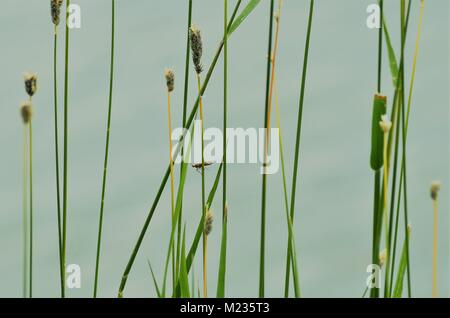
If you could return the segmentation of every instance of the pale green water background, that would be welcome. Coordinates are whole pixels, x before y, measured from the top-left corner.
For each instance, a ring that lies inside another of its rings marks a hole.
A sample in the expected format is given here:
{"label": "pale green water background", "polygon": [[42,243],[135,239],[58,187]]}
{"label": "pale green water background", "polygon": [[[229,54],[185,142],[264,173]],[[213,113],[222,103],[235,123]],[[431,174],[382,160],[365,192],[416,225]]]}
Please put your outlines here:
{"label": "pale green water background", "polygon": [[[361,297],[364,287],[371,246],[373,176],[368,164],[372,94],[376,85],[376,54],[377,32],[366,27],[366,8],[371,0],[317,0],[305,107],[296,224],[296,233],[303,295],[307,297]],[[181,123],[182,86],[186,25],[186,1],[117,0],[117,32],[116,77],[100,283],[100,296],[115,297],[123,270],[157,190],[167,161],[166,99],[163,76],[163,67],[172,66],[179,77],[174,98],[174,123]],[[18,110],[18,103],[25,98],[21,73],[30,70],[39,73],[39,90],[34,100],[36,105],[34,126],[35,146],[35,296],[56,298],[59,294],[53,132],[52,56],[53,35],[47,0],[1,0],[0,19],[0,154],[0,297],[21,296],[21,185],[22,125]],[[450,273],[449,268],[448,194],[449,156],[449,6],[448,1],[426,1],[423,35],[418,65],[408,146],[408,180],[410,220],[413,225],[411,249],[413,296],[431,296],[432,217],[429,184],[434,178],[443,180],[440,217],[439,288],[440,296],[449,296]],[[82,29],[71,31],[70,76],[68,263],[80,264],[82,271],[82,289],[67,291],[70,297],[91,296],[92,291],[106,119],[109,58],[110,0],[76,0],[82,9]],[[229,166],[229,240],[227,290],[228,296],[256,296],[258,285],[261,178],[258,165]],[[230,40],[229,123],[231,127],[261,127],[263,120],[268,9],[268,0],[264,1]],[[282,20],[278,76],[288,172],[291,176],[301,67],[309,1],[286,0]],[[150,258],[160,278],[169,234],[169,192],[165,191],[130,276],[125,296],[154,297],[154,290],[146,261]],[[267,295],[282,296],[284,276],[286,229],[280,174],[269,177],[267,252]],[[208,66],[218,45],[222,30],[222,1],[195,0],[194,21],[203,31],[205,45],[204,64]],[[222,64],[220,60],[204,99],[208,126],[221,127],[222,87]],[[190,241],[200,213],[200,175],[190,171],[184,202]],[[215,291],[220,233],[217,222],[210,240],[210,290]],[[414,1],[407,45],[407,76],[408,82],[419,11],[418,1]],[[396,49],[399,36],[397,1],[387,1],[387,16]],[[391,99],[393,91],[387,62],[383,69],[383,89]],[[221,195],[213,204],[219,221]],[[191,81],[190,108],[194,99],[195,87]],[[215,173],[215,167],[208,170],[209,185]],[[63,73],[60,62],[60,84],[62,88]],[[194,269],[199,278],[200,262]]]}

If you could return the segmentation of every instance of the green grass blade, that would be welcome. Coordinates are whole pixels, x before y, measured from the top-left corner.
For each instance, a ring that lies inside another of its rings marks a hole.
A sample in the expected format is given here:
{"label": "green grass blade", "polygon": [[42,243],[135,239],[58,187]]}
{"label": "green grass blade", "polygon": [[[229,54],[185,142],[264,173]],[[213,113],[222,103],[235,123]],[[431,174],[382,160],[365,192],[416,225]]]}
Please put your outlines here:
{"label": "green grass blade", "polygon": [[190,292],[187,267],[186,264],[186,256],[185,235],[185,229],[184,227],[182,244],[181,261],[181,265],[179,278],[181,290],[181,297],[184,298],[189,298],[190,296]]}
{"label": "green grass blade", "polygon": [[218,275],[217,294],[217,298],[224,298],[225,296],[225,274],[226,270],[227,248],[227,220],[228,214],[226,210],[225,213],[223,217],[222,228],[221,247],[220,252],[219,271]]}
{"label": "green grass blade", "polygon": [[[186,41],[185,71],[183,101],[183,110],[182,127],[186,126],[187,109],[188,99],[189,83],[190,49],[190,41],[189,32],[192,22],[192,17],[193,1],[189,0],[188,7],[188,17]],[[179,273],[179,265],[181,254],[180,256],[181,250],[180,252],[181,240],[181,230],[183,215],[182,205],[178,222],[177,240],[176,249],[176,272]],[[183,152],[181,152],[182,158],[183,156]]]}
{"label": "green grass blade", "polygon": [[395,287],[393,295],[394,298],[401,298],[403,293],[404,282],[404,278],[406,273],[407,265],[407,248],[406,239],[403,246],[403,247],[400,261],[397,274]]}
{"label": "green grass blade", "polygon": [[283,186],[284,198],[286,218],[288,227],[288,249],[291,255],[293,269],[294,287],[295,297],[297,298],[301,296],[300,291],[297,260],[294,234],[292,221],[290,217],[289,210],[289,206],[287,184],[287,180],[285,170],[284,152],[283,145],[283,140],[281,130],[281,118],[279,108],[279,101],[277,87],[275,82],[274,88],[275,90],[275,98],[276,108],[277,122],[279,130],[279,142],[281,165],[282,170]]}
{"label": "green grass blade", "polygon": [[[302,74],[298,115],[297,123],[296,142],[295,150],[294,167],[292,181],[290,216],[291,222],[295,221],[294,220],[295,210],[295,202],[298,170],[301,141],[302,122],[303,116],[303,111],[306,87],[306,83],[308,64],[309,56],[310,40],[311,36],[312,26],[314,11],[314,0],[310,0],[310,5],[306,40],[305,45],[304,58]],[[288,247],[286,262],[286,269],[285,292],[288,295],[289,288],[290,264],[291,255]]]}
{"label": "green grass blade", "polygon": [[228,0],[224,0],[224,73],[224,90],[223,113],[224,113],[223,120],[223,128],[224,132],[223,137],[223,185],[222,189],[223,193],[222,202],[222,231],[221,244],[219,268],[218,276],[217,293],[218,298],[225,298],[225,281],[226,269],[227,247],[227,126],[228,126],[227,122],[228,86],[228,31],[227,27],[228,21]]}
{"label": "green grass blade", "polygon": [[162,294],[161,293],[153,270],[151,264],[149,260],[147,260],[151,273],[152,278],[158,298],[162,298]]}
{"label": "green grass blade", "polygon": [[235,21],[231,26],[229,29],[229,35],[230,35],[239,28],[239,27],[252,12],[257,7],[261,0],[250,0],[250,1]]}
{"label": "green grass blade", "polygon": [[385,36],[385,39],[387,50],[388,55],[391,74],[393,83],[393,87],[396,87],[399,71],[396,58],[394,49],[393,48],[390,36],[387,25],[385,19],[383,19],[383,28]]}

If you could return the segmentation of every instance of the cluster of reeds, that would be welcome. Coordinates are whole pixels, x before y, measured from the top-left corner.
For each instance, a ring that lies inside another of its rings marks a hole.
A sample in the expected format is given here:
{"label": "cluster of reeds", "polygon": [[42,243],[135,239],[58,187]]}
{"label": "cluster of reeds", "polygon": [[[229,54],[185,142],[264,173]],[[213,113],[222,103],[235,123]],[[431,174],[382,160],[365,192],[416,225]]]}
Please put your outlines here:
{"label": "cluster of reeds", "polygon": [[[418,24],[409,90],[405,78],[405,46],[412,8],[414,1],[400,0],[400,51],[398,60],[392,43],[384,13],[384,1],[380,0],[379,4],[381,9],[381,22],[378,39],[378,64],[377,93],[375,94],[372,113],[372,142],[370,164],[375,176],[374,189],[373,232],[372,263],[384,267],[385,274],[383,292],[378,288],[371,288],[370,296],[374,298],[382,296],[386,298],[399,298],[404,294],[404,283],[406,279],[408,297],[412,297],[410,255],[410,244],[411,226],[409,226],[407,176],[407,145],[408,127],[412,105],[412,100],[422,27],[425,0],[420,1]],[[390,114],[388,118],[387,97],[382,94],[382,85],[381,81],[382,69],[383,43],[386,43],[394,92]],[[435,234],[433,263],[433,296],[437,296],[436,285],[437,234]],[[397,250],[398,241],[402,239],[400,235],[400,221],[403,211],[403,246],[401,252]],[[437,232],[437,212],[435,212],[435,233]],[[432,190],[433,201],[435,202],[434,194],[437,190]],[[382,243],[386,248],[380,253]],[[397,265],[396,257],[401,257]],[[384,231],[384,242],[382,237]]]}
{"label": "cluster of reeds", "polygon": [[[220,181],[222,181],[222,217],[216,297],[222,298],[226,296],[227,243],[228,219],[227,176],[228,76],[228,46],[230,37],[262,0],[250,0],[238,16],[242,0],[237,0],[233,12],[229,18],[228,0],[223,0],[223,33],[217,50],[204,77],[203,55],[205,43],[200,29],[192,24],[193,0],[188,0],[182,126],[191,130],[190,141],[181,136],[177,147],[173,148],[172,129],[173,100],[175,92],[175,71],[167,68],[164,73],[167,98],[169,163],[149,212],[124,271],[118,292],[118,297],[123,297],[129,275],[165,188],[170,178],[170,237],[164,262],[164,273],[160,284],[149,261],[150,271],[158,297],[208,297],[208,238],[212,231],[214,218],[212,207]],[[383,297],[402,297],[405,278],[409,297],[411,297],[410,237],[411,227],[408,222],[407,173],[407,136],[424,10],[424,0],[420,1],[419,21],[409,91],[406,97],[405,66],[405,46],[412,5],[412,0],[400,0],[400,30],[401,48],[398,60],[392,44],[384,14],[384,0],[379,0],[382,21],[378,36],[377,88],[373,103],[370,166],[374,173],[373,231],[372,262],[385,269]],[[279,140],[284,206],[287,228],[286,265],[285,269],[284,296],[289,298],[292,281],[294,297],[301,297],[297,254],[294,233],[294,222],[300,161],[302,128],[315,0],[309,0],[309,5],[304,54],[301,69],[293,171],[289,199],[277,82],[277,58],[280,40],[283,0],[270,0],[264,114],[265,139],[262,183],[259,278],[259,297],[265,297],[267,189],[268,185],[267,166],[270,130],[272,126],[272,107],[275,102],[276,125],[279,130]],[[62,202],[60,184],[58,106],[58,28],[63,0],[50,0],[51,19],[54,26],[54,57],[53,61],[54,91],[54,113],[56,196],[61,297],[65,297],[65,273],[67,250],[68,181],[69,85],[69,26],[65,26],[64,96]],[[26,72],[24,79],[29,100],[21,104],[20,112],[24,123],[23,198],[23,296],[33,297],[33,146],[32,123],[33,108],[32,99],[37,89],[37,75]],[[205,111],[203,97],[222,52],[223,56],[223,158],[217,169],[215,177],[207,196],[206,169],[211,163],[205,162],[204,147]],[[195,129],[194,120],[200,118],[201,162],[192,166],[201,172],[201,209],[194,237],[188,249],[186,239],[186,221],[183,215],[183,198]],[[111,0],[111,29],[109,87],[106,135],[96,252],[93,297],[98,296],[103,223],[104,219],[114,82],[115,24],[115,0]],[[440,182],[432,182],[431,189],[434,215],[432,296],[437,298],[438,195]],[[383,42],[388,50],[389,64],[395,90],[389,117],[388,98],[382,92]],[[200,241],[202,239],[202,293],[196,285],[194,266]],[[189,74],[193,70],[196,76],[197,97],[190,113],[188,109]],[[402,251],[396,251],[400,238],[400,224],[402,207],[404,230]],[[181,154],[180,176],[176,177],[174,161]],[[380,288],[370,289],[370,297],[380,297]],[[170,268],[172,291],[167,292],[167,279]],[[66,0],[66,9],[70,6],[70,0]],[[70,16],[66,10],[66,21]]]}

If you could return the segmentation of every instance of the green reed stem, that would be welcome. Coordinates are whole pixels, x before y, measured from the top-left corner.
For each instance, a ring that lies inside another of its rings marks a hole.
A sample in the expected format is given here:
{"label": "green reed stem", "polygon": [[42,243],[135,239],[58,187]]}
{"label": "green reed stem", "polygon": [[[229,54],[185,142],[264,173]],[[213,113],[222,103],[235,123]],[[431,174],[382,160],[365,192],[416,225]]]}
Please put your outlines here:
{"label": "green reed stem", "polygon": [[[202,162],[201,175],[202,180],[201,183],[202,212],[203,218],[206,219],[205,193],[205,171],[204,148],[204,122],[203,103],[202,99],[203,99],[201,91],[201,83],[200,74],[197,74],[198,92],[200,97],[199,106],[200,111],[201,131],[201,149],[202,153],[201,158]],[[207,236],[204,229],[203,234],[203,287],[204,297],[207,298]]]}
{"label": "green reed stem", "polygon": [[[118,292],[118,297],[123,297],[123,292],[127,282],[129,274],[131,270],[145,235],[153,216],[165,186],[169,178],[170,172],[170,165],[166,169],[166,170],[157,193],[141,230],[137,241],[133,249],[123,274],[121,280]],[[218,48],[211,64],[206,75],[203,85],[201,89],[201,94],[199,94],[184,127],[189,128],[191,125],[197,112],[201,95],[203,95],[208,85],[224,45],[224,41],[222,40]],[[228,34],[230,34],[230,29],[241,4],[243,0],[238,0],[235,6],[232,16],[228,25]],[[174,153],[175,158],[178,154],[181,148],[177,147]],[[181,145],[184,138],[180,138],[180,143]]]}
{"label": "green reed stem", "polygon": [[380,11],[381,17],[380,16],[381,20],[379,31],[378,44],[378,66],[377,87],[377,92],[381,94],[381,88],[382,68],[382,58],[383,38],[383,29],[384,9],[384,0],[379,0]]}
{"label": "green reed stem", "polygon": [[69,26],[68,28],[69,13],[67,9],[70,5],[70,0],[66,0],[66,23],[65,30],[66,28],[65,37],[65,66],[64,89],[64,139],[63,178],[63,200],[62,233],[62,255],[64,274],[63,284],[62,291],[62,298],[66,297],[65,296],[65,287],[66,283],[65,280],[66,258],[67,230],[67,221],[68,181],[68,81],[69,71],[68,67],[69,63]]}
{"label": "green reed stem", "polygon": [[[293,172],[291,196],[290,213],[291,222],[294,223],[295,209],[295,199],[296,195],[297,181],[299,162],[299,157],[301,142],[301,137],[303,113],[305,95],[307,74],[309,55],[311,34],[314,10],[314,0],[310,0],[310,5],[308,23],[306,40],[305,45],[304,58],[301,84],[299,105],[297,125],[296,140],[294,164],[294,168]],[[285,297],[289,297],[290,269],[290,260],[292,256],[291,251],[288,246],[286,261]]]}
{"label": "green reed stem", "polygon": [[111,47],[110,74],[109,93],[108,114],[107,127],[106,138],[105,153],[103,173],[102,191],[101,198],[101,203],[99,219],[99,223],[97,245],[94,288],[93,297],[96,298],[97,296],[98,285],[99,269],[101,247],[102,231],[103,223],[104,207],[104,203],[106,188],[107,171],[109,150],[110,136],[111,117],[112,111],[113,91],[114,79],[114,57],[115,35],[115,0],[111,0]]}
{"label": "green reed stem", "polygon": [[62,244],[61,221],[61,215],[60,192],[60,186],[59,163],[59,149],[58,126],[58,116],[57,77],[57,27],[55,24],[54,33],[54,57],[53,66],[54,88],[54,124],[55,146],[55,162],[56,180],[57,202],[57,213],[58,235],[59,258],[60,280],[61,295],[63,294],[62,287],[63,289],[64,273],[62,254]]}
{"label": "green reed stem", "polygon": [[259,297],[264,299],[265,289],[265,239],[266,217],[266,194],[267,180],[266,167],[268,140],[269,133],[268,131],[269,101],[271,66],[272,44],[273,28],[274,0],[271,0],[270,8],[269,15],[270,13],[269,24],[269,36],[268,43],[267,64],[266,87],[265,114],[264,124],[266,131],[264,151],[264,170],[262,178],[262,193],[261,216],[261,228],[260,251],[260,261],[259,284]]}
{"label": "green reed stem", "polygon": [[[407,179],[406,144],[406,132],[405,109],[405,95],[404,84],[405,80],[404,63],[404,59],[401,64],[402,80],[402,96],[401,101],[402,105],[401,109],[402,123],[402,156],[404,160],[402,165],[404,172],[403,187],[404,185],[404,225],[406,248],[407,267],[408,297],[411,298],[411,273],[409,251],[408,219]],[[401,16],[402,38],[402,55],[404,54],[406,37],[405,26],[405,0],[401,0]],[[411,0],[409,0],[409,4],[411,4]]]}
{"label": "green reed stem", "polygon": [[[190,54],[190,43],[189,32],[192,22],[192,9],[193,5],[192,0],[189,0],[188,11],[188,21],[186,41],[186,50],[185,71],[184,86],[183,109],[183,114],[182,125],[184,129],[186,125],[187,107],[188,100],[189,78]],[[178,273],[180,268],[181,247],[182,213],[183,210],[181,206],[180,213],[178,222],[176,256],[177,254],[176,263],[176,273]],[[181,155],[182,160],[184,159],[183,152],[182,148]],[[182,172],[180,170],[180,178]],[[183,192],[181,195],[183,196]]]}
{"label": "green reed stem", "polygon": [[[378,231],[379,225],[379,205],[380,191],[381,173],[379,169],[374,172],[374,189],[373,212],[373,236],[372,259],[372,264],[379,264],[380,235],[378,235],[379,229]],[[370,291],[370,298],[379,298],[379,288],[372,288]]]}
{"label": "green reed stem", "polygon": [[277,120],[279,131],[279,141],[280,155],[282,171],[283,187],[285,208],[285,212],[288,228],[288,252],[290,249],[292,257],[291,256],[293,270],[294,286],[295,297],[297,298],[300,297],[300,285],[298,277],[298,270],[296,253],[295,240],[292,221],[289,212],[289,205],[287,185],[286,170],[285,166],[284,153],[282,134],[281,127],[281,117],[279,107],[279,101],[277,88],[275,83],[276,109]]}
{"label": "green reed stem", "polygon": [[222,209],[222,233],[219,265],[217,291],[217,298],[224,298],[225,296],[226,261],[227,257],[227,214],[227,137],[227,121],[228,87],[228,36],[227,32],[228,20],[228,0],[224,0],[224,73],[224,85],[223,108],[223,186]]}
{"label": "green reed stem", "polygon": [[[380,177],[381,178],[379,169],[374,172],[374,193],[373,216],[373,234],[372,257],[372,264],[379,264],[378,256],[379,258],[379,238],[377,234],[378,230],[379,208]],[[377,76],[377,92],[381,94],[382,70],[382,64],[383,30],[384,8],[384,0],[379,0],[380,11],[381,15],[381,19],[378,38],[378,53]],[[379,290],[376,288],[372,288],[370,291],[370,298],[379,298]]]}

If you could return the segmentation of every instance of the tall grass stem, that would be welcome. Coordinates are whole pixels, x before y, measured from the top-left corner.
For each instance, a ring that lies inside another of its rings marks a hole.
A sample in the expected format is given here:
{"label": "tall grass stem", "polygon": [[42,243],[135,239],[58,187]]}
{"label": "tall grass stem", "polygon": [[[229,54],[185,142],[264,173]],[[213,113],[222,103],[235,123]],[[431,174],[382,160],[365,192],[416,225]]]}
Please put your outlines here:
{"label": "tall grass stem", "polygon": [[101,202],[99,218],[99,223],[97,243],[96,263],[95,268],[95,276],[93,297],[96,298],[98,291],[99,267],[100,261],[101,245],[103,224],[104,210],[104,205],[106,189],[107,172],[108,166],[108,161],[110,138],[111,117],[112,113],[113,94],[114,76],[114,57],[115,35],[115,0],[111,0],[111,34],[110,65],[109,93],[108,112],[107,127],[106,136],[105,153],[103,171],[102,187]]}

